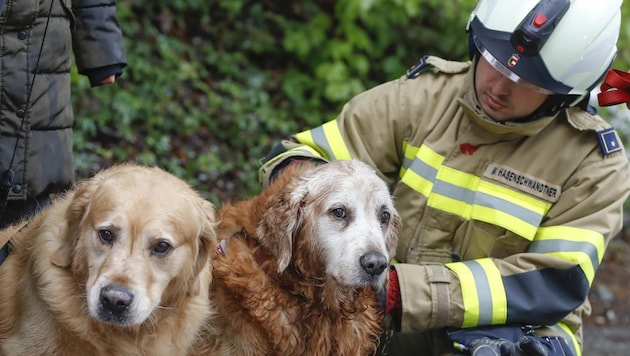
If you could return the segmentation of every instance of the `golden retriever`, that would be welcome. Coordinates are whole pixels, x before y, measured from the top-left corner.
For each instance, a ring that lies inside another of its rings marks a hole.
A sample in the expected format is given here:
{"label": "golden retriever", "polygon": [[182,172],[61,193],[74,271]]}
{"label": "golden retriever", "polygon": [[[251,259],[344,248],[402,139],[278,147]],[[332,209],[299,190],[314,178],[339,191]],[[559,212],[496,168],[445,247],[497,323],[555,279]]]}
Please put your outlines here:
{"label": "golden retriever", "polygon": [[11,254],[0,267],[0,353],[6,355],[185,355],[200,327],[213,310],[209,303],[208,290],[212,279],[210,259],[216,245],[216,223],[214,206],[191,189],[185,182],[158,168],[129,164],[122,164],[102,171],[89,179],[82,180],[71,190],[29,221],[10,227],[0,233],[0,240],[10,239]]}
{"label": "golden retriever", "polygon": [[197,344],[195,355],[366,355],[375,352],[382,329],[382,312],[378,307],[375,293],[383,287],[387,277],[387,268],[395,252],[401,221],[386,185],[369,166],[361,161],[332,161],[315,167],[312,163],[291,164],[263,191],[252,199],[224,205],[219,214],[217,257],[213,261],[213,285],[209,294],[218,313],[210,321],[202,342]]}

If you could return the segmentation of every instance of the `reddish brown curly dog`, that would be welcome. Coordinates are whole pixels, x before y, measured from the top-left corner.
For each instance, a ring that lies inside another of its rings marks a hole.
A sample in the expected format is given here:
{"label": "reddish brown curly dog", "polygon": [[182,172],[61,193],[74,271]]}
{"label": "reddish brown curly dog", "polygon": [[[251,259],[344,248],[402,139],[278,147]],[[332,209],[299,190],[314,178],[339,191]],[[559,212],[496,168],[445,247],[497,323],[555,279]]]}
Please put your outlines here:
{"label": "reddish brown curly dog", "polygon": [[76,187],[31,220],[0,231],[0,241],[11,239],[11,253],[0,268],[0,355],[184,355],[212,310],[208,295],[211,273],[209,259],[216,245],[215,208],[182,181],[160,169],[129,165],[119,165],[101,172],[92,178],[79,182]]}
{"label": "reddish brown curly dog", "polygon": [[225,206],[220,210],[218,237],[222,242],[217,249],[224,256],[215,258],[213,271],[214,283],[210,294],[218,313],[198,349],[197,354],[240,355],[366,355],[375,352],[381,328],[382,317],[375,298],[375,290],[383,287],[387,277],[386,269],[394,254],[401,222],[386,186],[371,167],[358,161],[336,161],[318,166],[303,163],[290,165],[268,188],[252,199]]}

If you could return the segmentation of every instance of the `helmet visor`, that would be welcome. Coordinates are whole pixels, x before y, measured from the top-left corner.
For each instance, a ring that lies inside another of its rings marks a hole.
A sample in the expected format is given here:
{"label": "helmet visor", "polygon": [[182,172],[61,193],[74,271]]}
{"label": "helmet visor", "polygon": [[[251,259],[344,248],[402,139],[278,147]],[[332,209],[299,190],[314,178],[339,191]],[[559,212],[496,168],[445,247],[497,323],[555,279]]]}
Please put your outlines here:
{"label": "helmet visor", "polygon": [[476,47],[483,58],[496,70],[504,76],[512,81],[517,84],[531,91],[548,95],[552,95],[555,93],[551,91],[536,85],[519,76],[513,72],[504,65],[493,56],[483,45],[477,38],[477,37],[473,35],[473,39]]}

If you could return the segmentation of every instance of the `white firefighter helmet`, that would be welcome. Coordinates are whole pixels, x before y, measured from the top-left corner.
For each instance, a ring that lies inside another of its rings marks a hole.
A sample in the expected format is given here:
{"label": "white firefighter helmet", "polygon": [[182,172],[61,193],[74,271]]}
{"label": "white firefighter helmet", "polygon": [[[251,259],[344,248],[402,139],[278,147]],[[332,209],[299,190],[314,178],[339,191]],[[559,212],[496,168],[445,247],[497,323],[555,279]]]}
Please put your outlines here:
{"label": "white firefighter helmet", "polygon": [[603,78],[615,59],[621,22],[621,0],[479,0],[468,21],[467,28],[476,50],[498,70],[513,81],[535,86],[530,86],[548,94],[568,95],[576,99],[573,105],[587,95]]}

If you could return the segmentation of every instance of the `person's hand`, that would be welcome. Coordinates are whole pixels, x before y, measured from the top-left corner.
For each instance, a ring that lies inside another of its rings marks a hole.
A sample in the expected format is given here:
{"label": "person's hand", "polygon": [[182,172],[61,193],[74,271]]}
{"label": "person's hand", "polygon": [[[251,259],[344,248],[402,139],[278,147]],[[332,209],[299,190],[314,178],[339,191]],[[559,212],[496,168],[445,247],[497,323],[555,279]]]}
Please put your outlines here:
{"label": "person's hand", "polygon": [[115,83],[116,77],[113,73],[112,75],[111,75],[100,82],[101,85],[107,84],[111,84]]}
{"label": "person's hand", "polygon": [[473,340],[469,346],[470,354],[473,356],[548,356],[548,349],[535,337],[525,336],[515,343],[505,339],[492,339],[485,337]]}

